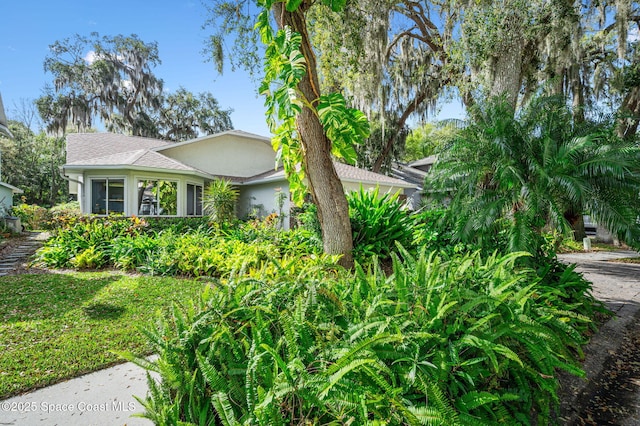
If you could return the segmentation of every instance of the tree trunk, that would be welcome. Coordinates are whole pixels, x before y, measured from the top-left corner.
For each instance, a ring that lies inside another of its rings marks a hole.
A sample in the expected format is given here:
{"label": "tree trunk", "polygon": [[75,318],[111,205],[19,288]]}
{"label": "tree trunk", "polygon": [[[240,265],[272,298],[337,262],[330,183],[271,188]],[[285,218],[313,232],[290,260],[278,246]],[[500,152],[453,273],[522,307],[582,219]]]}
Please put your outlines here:
{"label": "tree trunk", "polygon": [[637,87],[630,90],[623,100],[621,105],[618,110],[620,118],[618,119],[617,132],[619,137],[629,141],[637,132],[639,124],[640,108],[640,88]]}
{"label": "tree trunk", "polygon": [[572,111],[575,124],[583,124],[585,120],[585,116],[584,111],[585,107],[584,90],[584,86],[581,79],[579,65],[574,64],[569,67],[569,75],[572,94],[573,98],[572,107]]}
{"label": "tree trunk", "polygon": [[571,227],[573,231],[575,241],[580,242],[587,236],[586,234],[583,215],[580,213],[566,212],[564,215]]}
{"label": "tree trunk", "polygon": [[316,62],[307,30],[304,12],[310,5],[309,1],[305,0],[295,12],[287,12],[283,3],[274,3],[273,10],[279,29],[288,26],[302,36],[300,49],[306,61],[307,71],[297,87],[309,103],[305,105],[298,117],[296,123],[304,151],[304,164],[309,187],[313,200],[317,207],[318,217],[320,223],[325,254],[342,254],[340,264],[346,267],[353,267],[352,251],[353,247],[353,240],[347,202],[342,184],[334,167],[331,155],[331,143],[325,134],[316,112],[309,107],[316,108],[320,93]]}
{"label": "tree trunk", "polygon": [[409,102],[409,104],[404,110],[400,118],[396,127],[397,131],[392,133],[388,138],[381,153],[375,161],[371,171],[376,173],[380,173],[383,164],[390,154],[393,147],[396,142],[398,132],[405,126],[407,120],[420,104],[426,100],[427,94],[424,92],[419,92],[413,100]]}
{"label": "tree trunk", "polygon": [[504,27],[508,29],[502,37],[495,49],[496,55],[493,59],[492,63],[490,79],[490,97],[505,97],[505,100],[515,109],[522,82],[522,65],[524,50],[524,43],[519,32],[521,29],[521,23],[517,14],[512,14],[504,18]]}

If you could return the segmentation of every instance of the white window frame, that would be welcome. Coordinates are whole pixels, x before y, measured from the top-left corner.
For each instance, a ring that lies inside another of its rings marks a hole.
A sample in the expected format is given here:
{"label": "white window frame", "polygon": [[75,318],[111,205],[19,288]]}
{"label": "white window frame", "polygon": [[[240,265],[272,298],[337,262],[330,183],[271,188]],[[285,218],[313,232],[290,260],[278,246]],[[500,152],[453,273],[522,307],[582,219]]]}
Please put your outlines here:
{"label": "white window frame", "polygon": [[[126,214],[127,202],[127,179],[123,176],[95,176],[89,178],[89,213],[99,216],[107,216],[114,213],[122,214]],[[105,181],[105,188],[104,207],[105,213],[94,213],[94,181]],[[122,181],[123,187],[123,195],[122,199],[112,200],[109,195],[109,181]],[[122,211],[111,211],[108,205],[112,202],[122,202]]]}
{"label": "white window frame", "polygon": [[[185,216],[190,217],[203,217],[203,205],[202,205],[204,193],[204,183],[186,182],[185,212]],[[189,208],[190,210],[189,201],[189,186],[193,186],[195,188],[194,195],[199,188],[200,197],[199,214],[198,213],[198,199],[194,196],[193,204],[192,208],[195,213],[189,215]]]}

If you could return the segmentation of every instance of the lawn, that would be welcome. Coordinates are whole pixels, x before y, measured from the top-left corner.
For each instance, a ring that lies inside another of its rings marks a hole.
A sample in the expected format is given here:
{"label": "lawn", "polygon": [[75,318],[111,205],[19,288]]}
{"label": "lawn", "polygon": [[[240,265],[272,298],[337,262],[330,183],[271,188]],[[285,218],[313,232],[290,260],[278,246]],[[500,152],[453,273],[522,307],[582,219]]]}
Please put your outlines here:
{"label": "lawn", "polygon": [[112,351],[128,350],[141,355],[149,353],[150,349],[136,327],[151,322],[159,310],[168,308],[174,302],[181,304],[199,294],[203,285],[203,281],[149,276],[134,276],[113,272],[67,272],[58,274],[30,274],[0,277],[0,399],[35,388],[40,387],[112,365],[121,361]]}

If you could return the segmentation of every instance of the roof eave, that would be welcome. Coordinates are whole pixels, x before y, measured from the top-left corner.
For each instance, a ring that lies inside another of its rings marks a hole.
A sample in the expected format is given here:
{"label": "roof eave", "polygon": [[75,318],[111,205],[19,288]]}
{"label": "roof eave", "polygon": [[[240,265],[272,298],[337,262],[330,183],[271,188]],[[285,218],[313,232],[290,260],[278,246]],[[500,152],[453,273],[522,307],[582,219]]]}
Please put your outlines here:
{"label": "roof eave", "polygon": [[340,180],[343,182],[368,184],[375,185],[381,185],[393,187],[404,188],[409,189],[416,188],[416,186],[408,183],[402,182],[385,182],[365,180],[361,180],[349,178],[341,178]]}
{"label": "roof eave", "polygon": [[71,165],[67,164],[61,167],[65,172],[76,171],[80,173],[85,170],[121,170],[126,171],[130,170],[152,172],[161,172],[173,174],[182,174],[199,176],[205,179],[211,179],[215,176],[204,172],[196,170],[179,170],[144,166],[124,165]]}
{"label": "roof eave", "polygon": [[4,182],[0,182],[0,186],[4,186],[10,189],[11,189],[14,194],[20,194],[24,193],[24,191],[14,186]]}
{"label": "roof eave", "polygon": [[278,182],[287,181],[286,177],[284,176],[270,176],[272,177],[267,177],[258,179],[250,180],[246,180],[240,183],[240,185],[246,186],[256,184],[261,184],[265,183]]}

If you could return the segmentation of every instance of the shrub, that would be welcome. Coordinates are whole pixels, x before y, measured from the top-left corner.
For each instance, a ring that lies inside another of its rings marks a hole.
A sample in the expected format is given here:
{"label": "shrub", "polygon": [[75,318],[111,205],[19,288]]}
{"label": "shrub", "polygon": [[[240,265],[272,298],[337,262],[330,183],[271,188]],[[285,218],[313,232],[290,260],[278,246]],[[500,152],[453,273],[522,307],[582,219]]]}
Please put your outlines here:
{"label": "shrub", "polygon": [[20,218],[21,224],[25,226],[26,229],[33,230],[37,230],[46,229],[48,225],[48,221],[50,220],[49,212],[44,208],[37,205],[30,205],[23,203],[18,205],[14,205],[11,210],[13,215]]}
{"label": "shrub", "polygon": [[319,255],[321,251],[315,240],[309,238],[309,232],[303,230],[283,231],[259,221],[233,226],[226,225],[209,227],[206,221],[189,219],[185,220],[152,221],[149,225],[145,219],[117,217],[102,218],[92,217],[82,217],[74,224],[62,229],[36,253],[36,262],[52,267],[98,268],[110,265],[125,270],[137,270],[144,273],[156,275],[219,276],[235,271],[261,268],[263,263],[284,256],[290,257]]}
{"label": "shrub", "polygon": [[112,241],[111,254],[111,263],[116,267],[127,271],[134,270],[144,264],[155,251],[158,245],[158,241],[155,234],[142,234],[138,235],[123,235],[116,238]]}
{"label": "shrub", "polygon": [[300,228],[305,229],[315,234],[317,238],[321,241],[322,235],[321,228],[317,213],[317,207],[314,203],[307,202],[299,209],[295,215],[296,221],[298,223]]}
{"label": "shrub", "polygon": [[170,230],[178,234],[182,234],[201,229],[207,229],[211,226],[208,217],[149,217],[145,219],[148,224],[148,230],[157,233],[166,230]]}
{"label": "shrub", "polygon": [[76,200],[75,202],[71,202],[54,206],[49,209],[49,221],[47,224],[47,229],[54,230],[71,226],[81,220],[83,216],[81,213],[79,204]]}
{"label": "shrub", "polygon": [[238,190],[234,187],[230,181],[223,179],[214,179],[205,190],[202,202],[203,204],[203,213],[209,216],[213,222],[220,224],[232,222],[236,219],[236,204],[239,194]]}
{"label": "shrub", "polygon": [[72,258],[70,260],[71,265],[76,268],[81,269],[90,269],[99,268],[105,265],[107,261],[106,257],[103,251],[99,250],[94,246],[90,246],[90,247],[82,251]]}
{"label": "shrub", "polygon": [[381,259],[388,258],[398,243],[407,248],[411,247],[413,240],[412,221],[408,212],[398,198],[399,194],[385,194],[380,197],[378,188],[372,191],[366,191],[361,187],[359,191],[349,193],[347,197],[353,236],[353,247],[354,258],[362,262],[374,255]]}
{"label": "shrub", "polygon": [[[43,247],[35,253],[35,262],[50,267],[101,267],[106,265],[112,257],[111,251],[113,247],[112,243],[119,237],[127,235],[139,235],[146,226],[146,222],[136,217],[128,218],[117,216],[113,216],[106,218],[91,217],[83,216],[76,221],[68,223],[67,227],[59,229],[57,233],[45,243]],[[80,260],[72,260],[85,251],[90,249],[90,251],[81,256]],[[92,263],[94,266],[85,266]]]}
{"label": "shrub", "polygon": [[413,243],[417,248],[426,247],[430,250],[450,254],[473,251],[477,248],[471,246],[455,240],[455,236],[453,228],[447,221],[446,211],[442,209],[436,209],[430,210],[426,209],[414,213],[412,216],[414,222],[413,229]]}
{"label": "shrub", "polygon": [[144,330],[159,358],[152,362],[123,355],[160,375],[160,382],[149,379],[150,392],[143,401],[146,416],[158,424],[303,424],[530,424],[534,413],[538,424],[551,423],[550,410],[557,404],[555,371],[557,367],[580,375],[571,347],[578,346],[583,339],[563,313],[556,311],[534,270],[514,268],[521,253],[482,259],[478,253],[454,256],[448,262],[424,250],[416,259],[400,248],[403,259],[393,254],[393,274],[389,277],[373,266],[368,273],[358,266],[355,275],[312,267],[300,259],[271,273],[250,277],[232,276],[226,283],[207,288],[198,301],[184,309],[174,308],[171,316],[158,318],[158,325]]}

